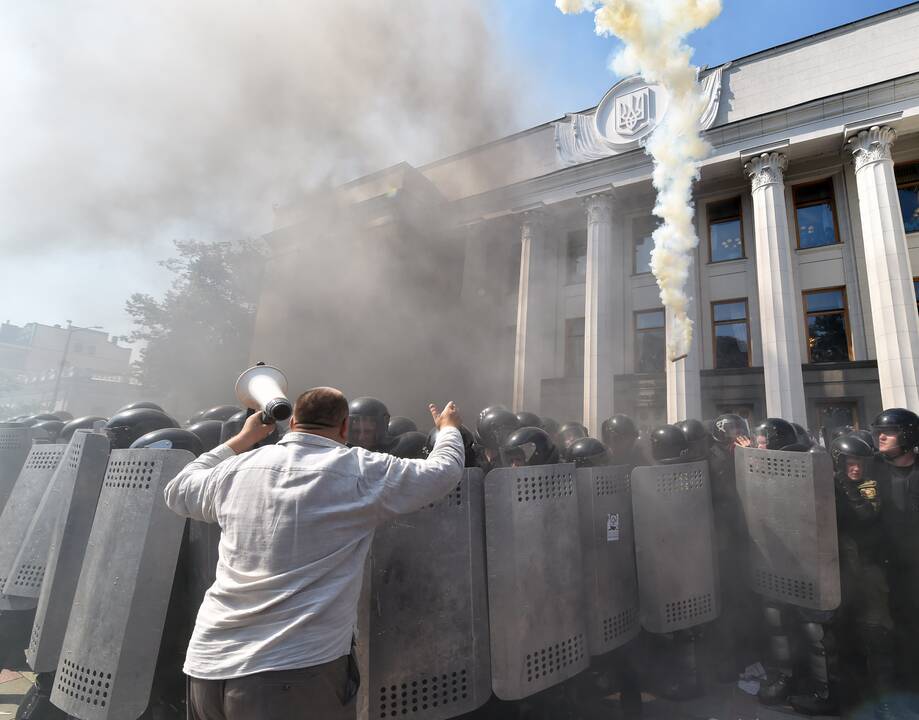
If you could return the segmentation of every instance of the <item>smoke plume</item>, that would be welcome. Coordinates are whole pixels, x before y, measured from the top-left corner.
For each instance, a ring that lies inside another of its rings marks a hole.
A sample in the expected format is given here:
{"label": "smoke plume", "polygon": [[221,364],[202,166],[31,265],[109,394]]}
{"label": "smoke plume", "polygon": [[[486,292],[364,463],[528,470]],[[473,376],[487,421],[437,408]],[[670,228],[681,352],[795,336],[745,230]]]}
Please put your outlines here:
{"label": "smoke plume", "polygon": [[564,14],[595,10],[596,32],[601,35],[613,35],[624,41],[624,47],[613,61],[613,70],[623,76],[638,73],[648,82],[661,84],[670,95],[668,110],[644,146],[654,162],[653,183],[657,191],[657,200],[653,212],[664,221],[654,233],[651,267],[659,285],[661,299],[672,320],[667,342],[668,355],[672,361],[689,353],[694,325],[687,315],[689,299],[686,289],[693,253],[699,242],[693,224],[692,182],[698,177],[698,164],[711,150],[701,135],[699,122],[706,100],[697,81],[698,69],[690,63],[692,50],[684,41],[688,34],[709,24],[721,12],[721,0],[556,0],[556,5]]}

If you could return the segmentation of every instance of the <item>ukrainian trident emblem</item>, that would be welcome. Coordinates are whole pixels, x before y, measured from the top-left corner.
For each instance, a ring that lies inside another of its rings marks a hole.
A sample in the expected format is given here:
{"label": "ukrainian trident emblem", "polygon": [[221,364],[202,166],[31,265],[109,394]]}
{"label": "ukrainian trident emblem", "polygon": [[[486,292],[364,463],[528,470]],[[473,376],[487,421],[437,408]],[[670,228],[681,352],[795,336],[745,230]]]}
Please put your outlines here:
{"label": "ukrainian trident emblem", "polygon": [[615,126],[618,133],[625,136],[633,135],[639,132],[649,124],[651,117],[651,107],[652,97],[650,88],[644,87],[633,92],[616,98],[615,111]]}

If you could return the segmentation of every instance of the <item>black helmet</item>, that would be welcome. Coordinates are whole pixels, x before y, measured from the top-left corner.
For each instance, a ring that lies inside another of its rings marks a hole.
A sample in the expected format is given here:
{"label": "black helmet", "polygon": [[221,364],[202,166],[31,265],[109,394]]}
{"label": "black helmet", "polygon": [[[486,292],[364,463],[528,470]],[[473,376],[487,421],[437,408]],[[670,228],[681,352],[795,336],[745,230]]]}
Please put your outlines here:
{"label": "black helmet", "polygon": [[573,462],[578,468],[585,467],[594,467],[607,466],[612,464],[611,454],[608,447],[599,440],[591,437],[586,437],[576,440],[569,448],[567,454],[569,461]]}
{"label": "black helmet", "polygon": [[839,437],[851,434],[856,430],[850,425],[839,425],[832,427],[824,427],[821,429],[821,433],[824,443],[827,448],[831,448],[834,441]]}
{"label": "black helmet", "polygon": [[794,422],[790,423],[794,430],[796,435],[796,443],[809,447],[814,444],[813,439],[805,428],[798,423]]}
{"label": "black helmet", "polygon": [[204,452],[201,441],[196,434],[184,429],[172,427],[168,427],[148,432],[134,441],[129,447],[134,448],[178,449],[187,450],[193,453],[196,457]]}
{"label": "black helmet", "polygon": [[[463,442],[465,454],[465,467],[478,467],[478,456],[475,437],[471,430],[462,424],[459,428]],[[425,450],[425,458],[432,451],[436,441],[438,431],[436,427],[431,429],[426,439]]]}
{"label": "black helmet", "polygon": [[192,414],[188,419],[186,425],[191,425],[196,423],[202,420],[204,415],[206,411],[204,410],[199,410]]}
{"label": "black helmet", "polygon": [[607,446],[612,447],[615,443],[627,438],[633,444],[638,437],[639,433],[634,421],[627,415],[620,413],[614,415],[603,422],[601,426],[601,436],[603,441]]}
{"label": "black helmet", "polygon": [[240,411],[240,407],[232,405],[220,405],[211,408],[203,412],[198,420],[212,420],[225,421]]}
{"label": "black helmet", "polygon": [[389,421],[388,428],[388,433],[390,437],[396,437],[405,433],[418,431],[416,423],[409,418],[400,416],[392,416]]}
{"label": "black helmet", "polygon": [[221,443],[222,431],[224,423],[216,419],[210,420],[202,420],[193,424],[189,425],[186,429],[197,436],[201,442],[202,446],[204,452],[208,452],[216,447]]}
{"label": "black helmet", "polygon": [[483,446],[492,451],[498,451],[512,432],[520,428],[519,421],[516,416],[508,410],[500,409],[492,409],[482,417],[481,416],[477,426],[477,434]]}
{"label": "black helmet", "polygon": [[502,464],[506,467],[539,466],[557,463],[559,459],[558,451],[548,434],[543,429],[535,427],[525,427],[516,430],[507,437],[500,450]]}
{"label": "black helmet", "polygon": [[765,438],[766,449],[773,450],[781,450],[789,446],[797,444],[798,440],[794,427],[788,422],[780,418],[768,418],[754,429],[754,436]]}
{"label": "black helmet", "polygon": [[546,416],[540,418],[540,427],[547,432],[554,441],[557,437],[559,430],[559,423],[551,417]]}
{"label": "black helmet", "polygon": [[125,411],[137,409],[147,409],[156,410],[165,414],[165,410],[157,404],[149,401],[138,401],[124,406],[116,411],[116,415]]}
{"label": "black helmet", "polygon": [[834,466],[839,470],[840,464],[845,458],[850,457],[864,460],[868,460],[874,457],[874,450],[872,446],[860,437],[853,435],[845,435],[835,439],[831,447],[831,455]]}
{"label": "black helmet", "polygon": [[56,417],[66,423],[74,419],[74,417],[69,411],[58,410],[53,413]]}
{"label": "black helmet", "polygon": [[480,411],[477,421],[477,425],[489,414],[494,411],[499,410],[508,410],[505,406],[501,404],[494,404],[486,407]]}
{"label": "black helmet", "polygon": [[242,429],[248,416],[247,410],[241,410],[223,422],[220,440],[222,444],[240,432]]}
{"label": "black helmet", "polygon": [[690,461],[691,453],[689,444],[683,431],[675,425],[665,425],[655,429],[651,434],[650,440],[652,455],[655,461],[661,464],[676,464]]}
{"label": "black helmet", "polygon": [[688,419],[675,424],[685,435],[690,451],[691,459],[696,460],[702,459],[706,457],[709,449],[710,433],[702,422],[696,419]]}
{"label": "black helmet", "polygon": [[537,427],[542,428],[542,421],[540,417],[534,413],[526,411],[521,411],[516,413],[516,416],[520,424],[520,427]]}
{"label": "black helmet", "polygon": [[876,452],[876,448],[874,444],[874,438],[872,433],[868,430],[863,429],[853,430],[850,434],[860,438],[863,440]]}
{"label": "black helmet", "polygon": [[399,458],[410,459],[421,459],[427,457],[427,438],[422,432],[410,430],[399,435],[390,451],[391,454]]}
{"label": "black helmet", "polygon": [[58,435],[58,442],[69,442],[76,430],[83,429],[92,430],[94,426],[97,422],[107,422],[107,418],[99,416],[84,416],[70,421],[65,424]]}
{"label": "black helmet", "polygon": [[588,436],[587,428],[581,423],[571,421],[563,424],[559,429],[559,441],[563,448],[567,449],[578,439],[583,438]]}
{"label": "black helmet", "polygon": [[730,413],[726,413],[718,416],[714,421],[712,427],[712,438],[716,443],[726,445],[733,444],[738,437],[748,437],[750,433],[748,423],[742,416]]}
{"label": "black helmet", "polygon": [[42,420],[32,425],[33,432],[34,430],[42,431],[47,434],[49,443],[56,443],[61,431],[66,423],[58,419],[54,420]]}
{"label": "black helmet", "polygon": [[105,430],[111,442],[112,449],[124,449],[130,447],[135,440],[155,430],[179,427],[175,421],[164,413],[153,409],[143,408],[138,408],[118,412],[106,423]]}
{"label": "black helmet", "polygon": [[[913,450],[919,443],[919,417],[910,410],[899,408],[893,408],[884,411],[875,418],[871,428],[874,440],[874,446],[888,459],[893,459]],[[897,446],[886,451],[882,448],[881,435],[888,436],[897,436]]]}
{"label": "black helmet", "polygon": [[349,408],[349,441],[352,445],[363,447],[369,450],[376,450],[385,446],[390,418],[389,411],[383,402],[375,398],[369,397],[360,397],[351,401]]}

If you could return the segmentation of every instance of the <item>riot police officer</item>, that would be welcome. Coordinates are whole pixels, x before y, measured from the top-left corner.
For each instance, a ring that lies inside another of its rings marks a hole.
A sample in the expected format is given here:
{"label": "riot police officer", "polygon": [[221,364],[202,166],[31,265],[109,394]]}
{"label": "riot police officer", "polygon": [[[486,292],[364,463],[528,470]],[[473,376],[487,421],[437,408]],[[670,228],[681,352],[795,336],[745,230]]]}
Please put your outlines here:
{"label": "riot police officer", "polygon": [[483,410],[480,414],[476,429],[479,443],[482,449],[481,466],[486,473],[500,464],[500,450],[508,436],[520,427],[519,421],[514,413],[499,407],[494,407]]}
{"label": "riot police officer", "polygon": [[601,426],[601,438],[603,442],[610,450],[612,465],[628,465],[633,467],[646,464],[646,460],[636,449],[636,443],[640,434],[633,420],[627,415],[619,413],[614,415],[603,422]]}
{"label": "riot police officer", "polygon": [[406,459],[422,459],[426,457],[428,452],[427,444],[428,438],[423,433],[416,431],[407,431],[396,436],[393,440],[393,445],[389,453],[396,457]]}
{"label": "riot police officer", "polygon": [[919,679],[915,670],[919,665],[919,555],[919,466],[915,449],[919,443],[919,417],[912,411],[900,408],[884,410],[874,421],[871,427],[875,445],[882,461],[876,468],[880,501],[880,518],[888,562],[888,582],[890,590],[890,608],[895,625],[897,682],[902,689],[914,694],[919,690]]}
{"label": "riot police officer", "polygon": [[92,430],[97,422],[106,423],[108,418],[89,415],[91,416],[83,416],[67,422],[61,430],[58,436],[59,442],[69,442],[76,430],[81,429],[85,429]]}
{"label": "riot police officer", "polygon": [[577,468],[588,467],[600,467],[612,465],[612,457],[609,448],[599,440],[591,437],[585,437],[577,440],[572,444],[569,450],[569,460],[574,463]]}
{"label": "riot police officer", "polygon": [[[841,636],[848,639],[843,648],[844,657],[862,660],[868,674],[858,670],[847,674],[859,688],[861,694],[875,697],[879,717],[885,717],[889,694],[894,687],[893,664],[893,623],[889,606],[889,593],[884,564],[884,541],[879,520],[880,502],[875,474],[874,448],[860,436],[848,434],[836,438],[830,447],[834,468],[842,598]],[[858,682],[864,675],[867,682]]]}
{"label": "riot police officer", "polygon": [[510,434],[502,445],[500,452],[500,459],[503,467],[529,467],[556,464],[559,460],[559,454],[558,450],[547,433],[539,427],[523,427]]}
{"label": "riot police officer", "polygon": [[389,421],[388,430],[388,434],[394,438],[405,433],[418,431],[418,428],[415,422],[409,418],[401,416],[392,416]]}
{"label": "riot police officer", "polygon": [[372,397],[358,397],[350,402],[349,409],[349,441],[351,445],[362,447],[370,451],[383,452],[388,452],[392,444],[392,440],[388,433],[390,414],[385,404],[381,401]]}
{"label": "riot police officer", "polygon": [[559,429],[559,450],[560,458],[567,463],[569,449],[574,442],[579,439],[588,436],[588,432],[586,427],[578,422],[571,421],[563,424]]}

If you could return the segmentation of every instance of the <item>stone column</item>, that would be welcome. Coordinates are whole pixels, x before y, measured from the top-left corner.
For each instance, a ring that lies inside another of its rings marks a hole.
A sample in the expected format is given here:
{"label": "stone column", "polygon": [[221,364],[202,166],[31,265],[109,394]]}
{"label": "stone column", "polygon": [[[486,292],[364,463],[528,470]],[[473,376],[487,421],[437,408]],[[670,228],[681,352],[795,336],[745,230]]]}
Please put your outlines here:
{"label": "stone column", "polygon": [[[667,405],[667,423],[673,423],[686,419],[702,419],[701,383],[699,353],[699,334],[701,330],[698,324],[698,315],[694,298],[689,305],[689,315],[695,324],[690,351],[686,357],[675,362],[666,359]],[[671,313],[666,311],[666,331],[668,338],[671,331]],[[696,261],[694,260],[690,269],[691,283],[695,286]]]}
{"label": "stone column", "polygon": [[779,417],[807,426],[801,354],[803,318],[799,315],[794,281],[791,244],[785,199],[784,172],[787,166],[787,157],[778,153],[765,153],[746,162],[745,169],[751,179],[755,232],[756,264],[767,414],[771,417]]}
{"label": "stone column", "polygon": [[521,225],[521,252],[518,294],[513,396],[513,409],[540,412],[541,380],[548,375],[547,368],[554,352],[555,315],[549,274],[550,262],[544,215],[539,211],[529,211],[524,213]]}
{"label": "stone column", "polygon": [[896,135],[894,129],[876,126],[858,133],[848,140],[848,146],[853,154],[873,328],[874,332],[882,404],[885,408],[902,407],[919,412],[919,327],[909,254],[899,202],[891,152]]}
{"label": "stone column", "polygon": [[623,353],[615,354],[615,343],[624,343],[621,315],[621,304],[616,302],[617,285],[614,272],[615,265],[612,217],[613,211],[613,198],[606,194],[594,194],[585,200],[588,219],[587,259],[585,293],[585,333],[583,422],[593,437],[600,437],[600,426],[613,412],[613,387],[614,375],[618,370],[615,359]]}

